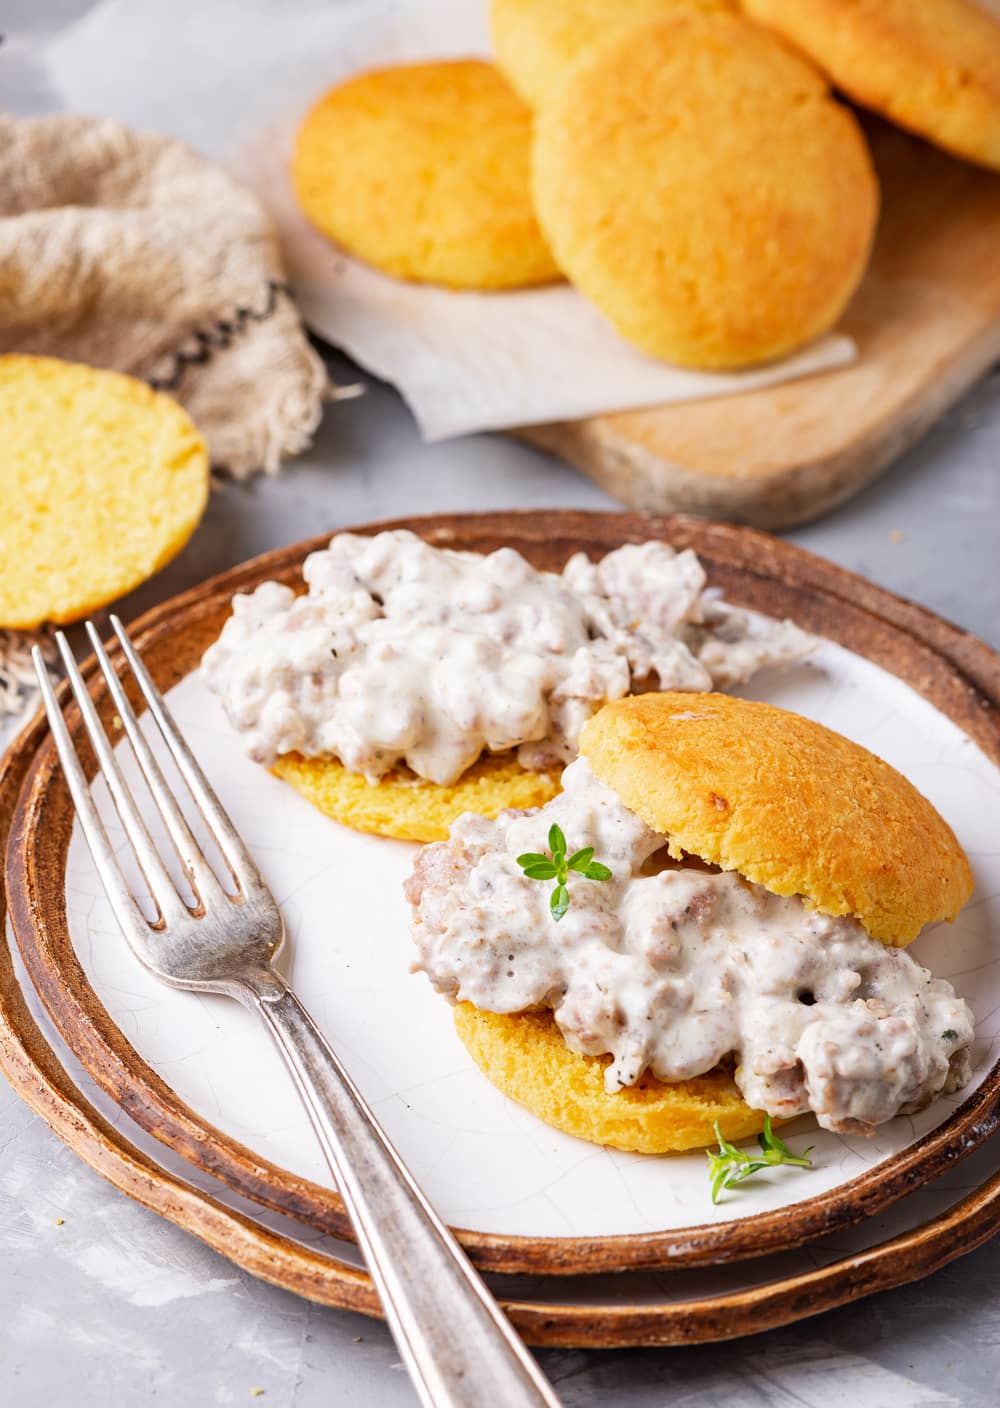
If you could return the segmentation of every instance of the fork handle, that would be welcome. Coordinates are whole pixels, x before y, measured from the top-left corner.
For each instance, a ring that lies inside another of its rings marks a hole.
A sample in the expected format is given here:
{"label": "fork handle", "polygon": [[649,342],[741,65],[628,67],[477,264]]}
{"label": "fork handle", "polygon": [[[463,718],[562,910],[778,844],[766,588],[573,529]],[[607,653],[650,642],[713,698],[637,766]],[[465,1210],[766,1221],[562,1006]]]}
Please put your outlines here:
{"label": "fork handle", "polygon": [[450,1232],[430,1206],[344,1068],[301,1003],[276,971],[269,969],[235,995],[260,1014],[292,1075],[349,1215],[398,1348],[425,1408],[560,1408],[558,1399],[531,1355]]}

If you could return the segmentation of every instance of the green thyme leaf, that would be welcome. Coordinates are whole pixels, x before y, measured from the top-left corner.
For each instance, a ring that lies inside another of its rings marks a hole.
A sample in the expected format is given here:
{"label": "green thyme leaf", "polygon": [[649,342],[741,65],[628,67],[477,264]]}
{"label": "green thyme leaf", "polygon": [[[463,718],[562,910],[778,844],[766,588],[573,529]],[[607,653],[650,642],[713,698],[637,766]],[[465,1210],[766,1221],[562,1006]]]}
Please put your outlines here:
{"label": "green thyme leaf", "polygon": [[953,1029],[949,1028],[942,1032],[941,1037],[944,1040],[957,1040],[958,1033]]}
{"label": "green thyme leaf", "polygon": [[765,1115],[765,1125],[759,1139],[760,1146],[768,1165],[783,1163],[804,1167],[811,1167],[808,1156],[813,1146],[805,1150],[803,1156],[796,1156],[793,1152],[773,1131],[770,1115]]}
{"label": "green thyme leaf", "polygon": [[541,880],[555,879],[556,885],[550,897],[550,909],[555,921],[560,920],[567,912],[570,902],[568,883],[571,871],[586,879],[604,881],[612,878],[612,872],[607,866],[593,860],[593,847],[583,847],[567,859],[567,843],[563,832],[557,824],[552,824],[548,834],[551,856],[538,852],[525,852],[515,859],[527,878]]}
{"label": "green thyme leaf", "polygon": [[525,866],[523,868],[526,877],[534,879],[546,879],[557,878],[557,869],[551,860],[542,860]]}
{"label": "green thyme leaf", "polygon": [[[717,1204],[721,1193],[727,1185],[728,1173],[728,1168],[725,1162],[721,1160],[715,1160],[710,1167],[710,1177],[712,1178],[711,1193],[713,1204]],[[710,1159],[715,1158],[710,1154]]]}
{"label": "green thyme leaf", "polygon": [[759,1137],[760,1157],[754,1157],[724,1139],[716,1121],[715,1132],[719,1146],[718,1151],[707,1150],[712,1203],[718,1203],[721,1193],[736,1186],[760,1171],[780,1165],[804,1168],[812,1167],[809,1157],[813,1147],[806,1149],[802,1155],[797,1155],[774,1133],[770,1116],[765,1114],[764,1129]]}

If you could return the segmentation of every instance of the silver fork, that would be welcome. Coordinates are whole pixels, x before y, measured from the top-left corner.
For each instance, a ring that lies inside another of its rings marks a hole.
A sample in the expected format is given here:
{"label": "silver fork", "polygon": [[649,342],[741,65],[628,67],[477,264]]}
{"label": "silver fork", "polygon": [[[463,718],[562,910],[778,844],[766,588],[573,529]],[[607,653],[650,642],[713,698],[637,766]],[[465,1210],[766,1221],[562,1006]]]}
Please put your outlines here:
{"label": "silver fork", "polygon": [[173,720],[164,701],[117,616],[111,624],[150,713],[202,819],[222,854],[238,891],[229,895],[208,863],[164,777],[93,624],[87,623],[88,635],[118,715],[196,901],[191,909],[178,892],[141,816],[63,633],[56,636],[66,673],[104,779],[159,916],[152,923],[142,914],[114,855],[38,648],[32,654],[48,719],[81,826],[117,921],[139,960],[158,977],[176,987],[231,995],[261,1017],[293,1078],[354,1227],[398,1348],[426,1408],[560,1408],[543,1374],[451,1234],[428,1203],[330,1046],[273,964],[285,938],[281,913],[253,860]]}

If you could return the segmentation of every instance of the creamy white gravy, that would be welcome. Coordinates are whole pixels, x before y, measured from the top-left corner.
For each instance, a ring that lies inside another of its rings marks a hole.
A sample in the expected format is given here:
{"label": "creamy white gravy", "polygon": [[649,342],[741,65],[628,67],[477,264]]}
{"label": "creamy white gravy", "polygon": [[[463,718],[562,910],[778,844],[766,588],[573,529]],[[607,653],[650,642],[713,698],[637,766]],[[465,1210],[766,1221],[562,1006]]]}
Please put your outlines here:
{"label": "creamy white gravy", "polygon": [[[550,1007],[569,1047],[586,1055],[612,1054],[605,1078],[609,1092],[636,1083],[647,1070],[667,1082],[695,1077],[734,1054],[737,1082],[748,1104],[782,1118],[813,1111],[822,1127],[864,1135],[899,1112],[912,1112],[969,1079],[973,1019],[966,1003],[906,953],[870,938],[856,921],[814,913],[799,897],[781,898],[731,872],[665,864],[665,842],[596,779],[585,759],[565,769],[562,793],[541,810],[503,813],[495,822],[468,813],[453,824],[450,841],[424,847],[405,888],[414,910],[413,933],[419,955],[415,964],[447,998],[501,1014]],[[548,906],[552,883],[527,878],[515,860],[523,852],[545,852],[552,823],[561,826],[571,852],[589,845],[614,874],[609,882],[570,878],[571,905],[561,921],[553,921]]]}
{"label": "creamy white gravy", "polygon": [[632,692],[653,689],[710,690],[742,682],[764,665],[788,663],[807,655],[814,641],[794,626],[734,608],[705,588],[705,574],[695,554],[655,542],[620,548],[596,563],[577,553],[559,574],[538,571],[510,547],[486,555],[433,548],[411,532],[399,530],[366,537],[342,533],[304,562],[305,596],[273,581],[233,600],[233,615],[203,659],[203,672],[253,759],[270,766],[281,753],[330,754],[374,782],[402,760],[418,775],[440,784],[452,783],[485,751],[516,749],[523,765],[540,771],[573,759],[581,725],[606,702]]}

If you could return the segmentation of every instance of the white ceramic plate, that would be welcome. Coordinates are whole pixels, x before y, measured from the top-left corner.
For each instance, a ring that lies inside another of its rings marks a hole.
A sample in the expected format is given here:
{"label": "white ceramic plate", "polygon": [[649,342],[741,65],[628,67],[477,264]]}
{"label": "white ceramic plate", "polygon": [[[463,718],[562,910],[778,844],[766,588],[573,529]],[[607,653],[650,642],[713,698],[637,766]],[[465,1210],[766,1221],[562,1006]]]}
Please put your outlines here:
{"label": "white ceramic plate", "polygon": [[[814,1144],[814,1169],[804,1173],[778,1169],[712,1207],[703,1152],[654,1159],[597,1148],[553,1130],[499,1094],[478,1071],[454,1034],[448,1008],[422,977],[409,974],[408,910],[400,889],[417,847],[354,833],[326,819],[288,787],[245,758],[217,703],[194,674],[183,680],[168,696],[175,714],[280,901],[289,930],[288,974],[439,1211],[453,1224],[487,1233],[555,1237],[643,1234],[773,1212],[842,1185],[904,1149],[945,1119],[987,1074],[1000,1046],[1000,956],[992,942],[1000,894],[1000,852],[985,819],[1000,812],[1000,772],[954,724],[895,676],[832,643],[823,643],[810,666],[760,677],[748,694],[802,712],[870,747],[910,777],[951,823],[973,862],[977,890],[955,925],[933,926],[917,940],[912,952],[967,998],[977,1018],[972,1084],[916,1116],[896,1118],[871,1141],[821,1132],[810,1119],[793,1125],[787,1137],[794,1148]],[[99,998],[141,1057],[198,1113],[269,1161],[327,1186],[330,1177],[291,1086],[256,1020],[228,1000],[165,989],[131,955],[111,915],[78,827],[73,829],[67,873],[67,918],[76,953]]]}

